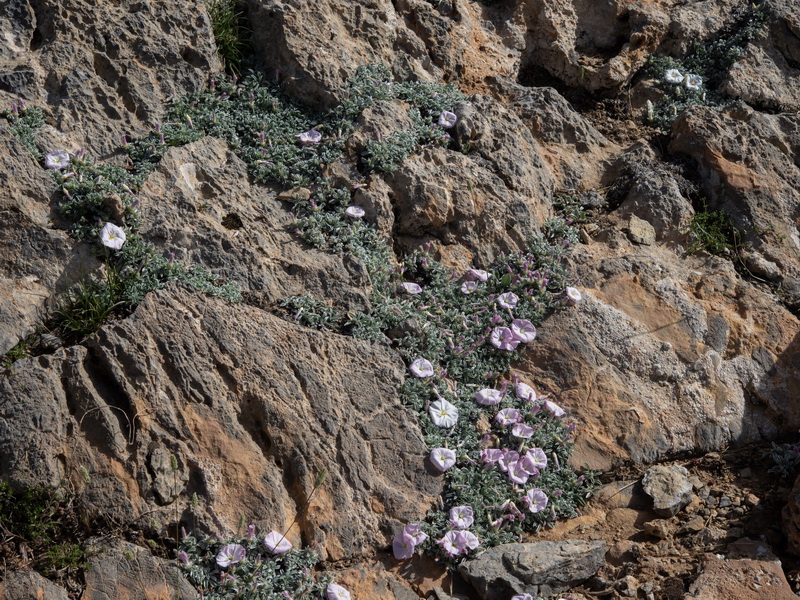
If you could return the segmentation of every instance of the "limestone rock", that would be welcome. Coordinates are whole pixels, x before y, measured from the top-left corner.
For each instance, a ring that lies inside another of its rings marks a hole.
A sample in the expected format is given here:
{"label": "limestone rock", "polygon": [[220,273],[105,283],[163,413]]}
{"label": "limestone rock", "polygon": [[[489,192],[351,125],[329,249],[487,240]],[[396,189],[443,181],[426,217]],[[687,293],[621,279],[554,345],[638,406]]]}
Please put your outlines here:
{"label": "limestone rock", "polygon": [[654,244],[656,235],[654,227],[648,222],[640,218],[635,215],[631,215],[628,221],[627,229],[630,238],[634,243],[644,245],[650,245]]}
{"label": "limestone rock", "polygon": [[719,559],[712,555],[708,555],[700,574],[691,586],[687,597],[700,600],[718,600],[722,598],[729,600],[793,600],[798,597],[793,593],[779,562],[759,561],[746,559],[736,560]]}
{"label": "limestone rock", "polygon": [[172,252],[177,260],[202,266],[234,283],[262,305],[273,305],[283,297],[307,294],[329,299],[346,310],[366,308],[368,302],[366,293],[369,283],[363,266],[354,259],[304,247],[292,232],[292,218],[286,206],[276,199],[276,191],[250,183],[245,163],[232,152],[223,140],[206,138],[182,147],[169,149],[140,192],[143,225],[140,232],[165,254]]}
{"label": "limestone rock", "polygon": [[691,502],[693,487],[688,478],[688,472],[685,467],[677,465],[659,465],[648,468],[643,479],[643,489],[653,500],[653,508],[657,514],[667,517],[674,516],[684,507]]}
{"label": "limestone rock", "polygon": [[110,536],[89,539],[87,543],[89,567],[86,571],[86,586],[81,598],[85,600],[103,600],[109,598],[125,599],[137,597],[169,600],[190,600],[197,597],[197,590],[184,578],[174,560],[167,560],[154,557],[149,550]]}
{"label": "limestone rock", "polygon": [[0,600],[68,600],[69,596],[66,591],[43,577],[34,571],[21,572],[17,571],[12,571],[5,574],[5,581],[0,582]]}
{"label": "limestone rock", "polygon": [[483,600],[505,600],[514,594],[527,593],[548,596],[562,592],[581,583],[596,573],[603,564],[606,547],[605,542],[586,542],[574,540],[565,540],[557,542],[538,542],[500,545],[490,549],[479,556],[460,564],[457,570],[475,589]]}
{"label": "limestone rock", "polygon": [[20,96],[30,104],[44,107],[74,146],[66,149],[73,151],[82,146],[89,148],[94,155],[105,156],[119,147],[120,134],[141,135],[163,119],[165,101],[171,96],[191,92],[205,83],[210,72],[221,70],[204,4],[197,0],[176,4],[168,0],[137,2],[87,4],[78,0],[68,0],[56,4],[49,2],[13,2],[9,20],[0,25],[6,32],[0,38],[0,105],[6,107]]}
{"label": "limestone rock", "polygon": [[[395,355],[365,342],[301,328],[252,306],[236,305],[173,288],[148,295],[129,319],[105,325],[86,345],[59,350],[55,355],[18,360],[18,375],[0,381],[0,469],[15,487],[40,484],[55,485],[68,478],[82,501],[119,522],[139,522],[146,529],[173,528],[176,513],[189,528],[194,521],[202,531],[231,532],[242,514],[262,528],[285,529],[301,509],[319,474],[327,468],[329,475],[288,537],[294,542],[317,543],[322,554],[332,559],[357,556],[388,543],[385,533],[422,516],[441,488],[441,478],[425,470],[426,447],[409,413],[396,398],[406,369]],[[202,499],[196,510],[189,507],[194,492]]]}

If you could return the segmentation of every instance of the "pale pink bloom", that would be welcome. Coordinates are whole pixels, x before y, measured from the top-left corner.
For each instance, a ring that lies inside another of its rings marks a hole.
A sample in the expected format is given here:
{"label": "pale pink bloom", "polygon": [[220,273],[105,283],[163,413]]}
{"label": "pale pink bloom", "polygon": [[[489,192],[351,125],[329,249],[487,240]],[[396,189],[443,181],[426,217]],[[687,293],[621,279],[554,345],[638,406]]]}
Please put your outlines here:
{"label": "pale pink bloom", "polygon": [[532,402],[536,401],[537,395],[534,389],[530,386],[522,382],[518,382],[515,386],[515,392],[517,397],[528,402]]}
{"label": "pale pink bloom", "polygon": [[536,462],[530,455],[530,453],[526,453],[525,455],[521,457],[517,462],[517,468],[522,470],[529,475],[534,476],[538,476],[540,472]]}
{"label": "pale pink bloom", "polygon": [[548,497],[542,489],[538,488],[533,488],[527,492],[522,501],[526,503],[530,512],[535,513],[542,511],[548,506]]}
{"label": "pale pink bloom", "polygon": [[216,561],[217,565],[223,568],[239,562],[244,559],[246,555],[246,551],[244,547],[238,544],[228,544],[222,548],[216,557]]}
{"label": "pale pink bloom", "polygon": [[544,404],[546,409],[550,411],[553,415],[557,417],[561,417],[565,415],[565,411],[561,407],[555,403],[549,400],[545,400]]}
{"label": "pale pink bloom", "polygon": [[177,554],[177,558],[185,565],[189,565],[189,558],[188,554],[184,551],[179,551]]}
{"label": "pale pink bloom", "polygon": [[504,450],[503,455],[498,461],[498,466],[502,472],[507,472],[509,468],[519,460],[519,455],[516,451],[510,450]]}
{"label": "pale pink bloom", "polygon": [[538,469],[545,469],[548,461],[544,451],[540,448],[532,448],[527,451],[526,456],[530,458],[534,467]]}
{"label": "pale pink bloom", "polygon": [[516,409],[512,408],[506,408],[499,411],[495,417],[495,421],[502,426],[512,425],[519,422],[522,417],[520,411]]}
{"label": "pale pink bloom", "polygon": [[452,128],[456,124],[457,120],[457,116],[453,113],[445,110],[440,115],[438,121],[439,126],[446,129]]}
{"label": "pale pink bloom", "polygon": [[581,292],[577,289],[573,287],[567,287],[565,291],[566,295],[573,303],[577,303],[582,300],[582,296]]}
{"label": "pale pink bloom", "polygon": [[511,330],[513,337],[521,342],[526,343],[533,341],[536,336],[536,328],[529,320],[523,319],[514,319],[511,324]]}
{"label": "pale pink bloom", "polygon": [[695,90],[699,90],[702,85],[702,77],[698,75],[692,74],[688,74],[685,79],[685,85],[687,89]]}
{"label": "pale pink bloom", "polygon": [[438,448],[431,451],[430,458],[431,462],[438,470],[443,472],[447,470],[456,463],[456,455],[453,450],[445,448]]}
{"label": "pale pink bloom", "polygon": [[512,292],[507,292],[502,294],[497,298],[497,302],[502,308],[509,309],[513,309],[518,303],[518,296]]}
{"label": "pale pink bloom", "polygon": [[518,594],[512,597],[510,600],[534,600],[534,597],[529,594],[525,593],[521,594]]}
{"label": "pale pink bloom", "polygon": [[473,509],[468,506],[459,506],[451,509],[449,513],[450,523],[451,527],[459,529],[466,529],[472,525],[474,521],[474,516]]}
{"label": "pale pink bloom", "polygon": [[490,343],[496,348],[504,350],[514,350],[520,342],[514,335],[511,329],[504,327],[494,327],[490,336]]}
{"label": "pale pink bloom", "polygon": [[411,282],[405,282],[401,284],[407,293],[414,295],[422,293],[422,288],[418,284]]}
{"label": "pale pink bloom", "polygon": [[534,428],[525,424],[525,423],[520,422],[513,425],[512,432],[511,432],[513,436],[523,439],[528,439],[532,436],[534,432]]}
{"label": "pale pink bloom", "polygon": [[315,128],[311,129],[296,136],[303,145],[311,145],[320,143],[322,136],[320,132]]}
{"label": "pale pink bloom", "polygon": [[683,74],[677,69],[670,69],[666,71],[664,78],[668,83],[672,83],[677,84],[682,83],[684,78]]}
{"label": "pale pink bloom", "polygon": [[264,537],[264,544],[268,551],[274,555],[285,553],[292,549],[291,543],[283,535],[273,529]]}
{"label": "pale pink bloom", "polygon": [[101,230],[100,233],[100,240],[104,246],[117,250],[121,249],[126,240],[126,234],[121,228],[111,222],[107,222]]}
{"label": "pale pink bloom", "polygon": [[409,368],[413,374],[417,377],[422,378],[430,377],[434,375],[433,365],[427,360],[423,358],[419,358],[412,362]]}
{"label": "pale pink bloom", "polygon": [[484,270],[478,269],[469,269],[464,276],[466,280],[471,281],[478,281],[486,282],[490,276],[488,272]]}
{"label": "pale pink bloom", "polygon": [[507,473],[510,480],[516,484],[523,485],[528,481],[530,474],[520,466],[520,460],[518,460],[508,464],[508,469]]}
{"label": "pale pink bloom", "polygon": [[477,283],[474,281],[466,281],[462,284],[461,289],[462,293],[466,294],[470,294],[477,290]]}
{"label": "pale pink bloom", "polygon": [[500,449],[490,448],[481,450],[480,457],[481,461],[486,464],[493,464],[498,462],[504,455],[504,451]]}
{"label": "pale pink bloom", "polygon": [[474,397],[477,403],[483,405],[495,405],[501,402],[503,395],[501,391],[493,389],[482,389],[474,394]]}
{"label": "pale pink bloom", "polygon": [[392,546],[394,557],[399,560],[403,560],[411,558],[414,553],[416,545],[415,541],[413,537],[404,532],[400,532],[393,540]]}
{"label": "pale pink bloom", "polygon": [[447,556],[454,556],[461,553],[461,549],[459,546],[458,532],[454,531],[448,531],[441,539],[436,542],[439,545],[444,549]]}
{"label": "pale pink bloom", "polygon": [[477,548],[480,543],[478,538],[472,533],[468,531],[460,531],[457,535],[457,544],[460,549],[460,553],[467,554],[469,550],[473,550]]}
{"label": "pale pink bloom", "polygon": [[330,583],[326,589],[326,596],[327,600],[351,600],[351,596],[349,592],[345,588],[335,583]]}
{"label": "pale pink bloom", "polygon": [[48,153],[45,158],[45,164],[46,168],[54,170],[61,170],[67,168],[70,163],[70,157],[66,150],[55,150]]}
{"label": "pale pink bloom", "polygon": [[365,216],[365,211],[363,208],[356,206],[350,206],[343,212],[348,216],[352,218],[361,218]]}
{"label": "pale pink bloom", "polygon": [[459,414],[458,409],[451,403],[444,399],[440,399],[430,404],[429,413],[431,418],[435,425],[445,428],[453,427],[457,422]]}
{"label": "pale pink bloom", "polygon": [[421,530],[421,524],[408,524],[404,526],[403,532],[411,537],[416,545],[422,544],[424,542],[428,539],[428,535]]}

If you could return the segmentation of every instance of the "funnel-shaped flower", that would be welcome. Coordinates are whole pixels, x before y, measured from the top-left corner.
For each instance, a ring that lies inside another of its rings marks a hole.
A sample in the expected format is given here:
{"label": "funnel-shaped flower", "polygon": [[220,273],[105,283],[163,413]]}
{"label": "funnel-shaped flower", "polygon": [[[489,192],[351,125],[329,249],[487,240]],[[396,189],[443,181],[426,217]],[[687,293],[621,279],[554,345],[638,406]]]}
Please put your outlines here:
{"label": "funnel-shaped flower", "polygon": [[666,71],[664,76],[664,80],[669,83],[678,84],[682,83],[684,79],[683,74],[677,69],[670,69]]}
{"label": "funnel-shaped flower", "polygon": [[437,426],[445,428],[453,427],[457,422],[459,413],[457,408],[445,399],[440,399],[430,404],[429,413],[432,420]]}
{"label": "funnel-shaped flower", "polygon": [[573,287],[567,287],[565,291],[568,299],[574,303],[579,303],[582,299],[582,295],[579,290]]}
{"label": "funnel-shaped flower", "polygon": [[290,542],[283,535],[273,529],[265,536],[264,543],[265,547],[274,555],[281,554],[291,550],[292,546]]}
{"label": "funnel-shaped flower", "polygon": [[519,345],[520,340],[515,337],[511,329],[504,327],[494,327],[490,336],[490,343],[495,347],[502,350],[514,350]]}
{"label": "funnel-shaped flower", "polygon": [[344,212],[348,217],[355,218],[361,218],[365,216],[365,211],[363,208],[356,206],[349,206]]}
{"label": "funnel-shaped flower", "polygon": [[246,554],[246,551],[244,547],[238,544],[229,544],[224,546],[217,555],[216,560],[217,565],[224,568],[232,564],[236,564],[245,558]]}
{"label": "funnel-shaped flower", "polygon": [[413,537],[404,532],[400,532],[394,539],[392,543],[392,548],[395,559],[402,560],[411,558],[414,553],[416,545],[415,541]]}
{"label": "funnel-shaped flower", "polygon": [[310,145],[317,144],[321,141],[322,137],[321,133],[315,128],[311,129],[296,136],[303,145]]}
{"label": "funnel-shaped flower", "polygon": [[405,282],[401,284],[402,286],[408,294],[414,295],[422,293],[422,288],[418,284],[411,282]]}
{"label": "funnel-shaped flower", "polygon": [[517,295],[512,292],[507,292],[502,294],[497,297],[497,302],[500,307],[507,309],[511,309],[515,307],[518,303],[519,299]]}
{"label": "funnel-shaped flower", "polygon": [[327,586],[326,591],[326,596],[327,600],[351,600],[351,595],[346,589],[336,583],[332,583]]}
{"label": "funnel-shaped flower", "polygon": [[542,489],[538,488],[533,488],[527,492],[522,501],[526,503],[530,512],[535,513],[542,511],[548,506],[548,497]]}
{"label": "funnel-shaped flower", "polygon": [[489,406],[490,405],[495,405],[501,402],[503,395],[500,390],[490,389],[486,388],[479,391],[474,394],[474,398],[478,404]]}
{"label": "funnel-shaped flower", "polygon": [[449,513],[450,523],[451,527],[458,529],[466,529],[472,525],[474,521],[474,513],[472,508],[468,506],[459,506],[451,509]]}
{"label": "funnel-shaped flower", "polygon": [[445,110],[440,115],[438,121],[439,126],[446,129],[452,128],[456,124],[457,120],[457,116],[453,113]]}
{"label": "funnel-shaped flower", "polygon": [[121,249],[126,240],[126,234],[121,228],[112,223],[107,222],[101,230],[100,233],[100,238],[103,245],[110,248],[117,250]]}
{"label": "funnel-shaped flower", "polygon": [[456,463],[456,455],[453,450],[445,448],[437,448],[431,451],[430,458],[431,462],[439,471],[443,472],[447,470]]}
{"label": "funnel-shaped flower", "polygon": [[511,324],[511,330],[513,337],[520,342],[527,343],[533,341],[536,336],[536,328],[529,320],[523,319],[514,319]]}
{"label": "funnel-shaped flower", "polygon": [[48,153],[45,158],[45,165],[48,169],[61,170],[68,167],[70,163],[70,157],[66,150],[55,150]]}
{"label": "funnel-shaped flower", "polygon": [[430,377],[434,375],[433,365],[427,359],[419,358],[412,362],[409,368],[416,377],[423,378]]}

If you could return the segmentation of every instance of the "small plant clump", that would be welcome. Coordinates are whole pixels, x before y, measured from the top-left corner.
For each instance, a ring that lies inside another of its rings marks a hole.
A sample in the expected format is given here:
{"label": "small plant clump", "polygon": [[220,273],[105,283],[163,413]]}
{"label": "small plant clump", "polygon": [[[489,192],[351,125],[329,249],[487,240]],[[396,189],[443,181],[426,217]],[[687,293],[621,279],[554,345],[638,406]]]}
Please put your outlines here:
{"label": "small plant clump", "polygon": [[292,550],[288,540],[275,531],[265,535],[255,535],[255,527],[251,525],[247,535],[224,540],[187,536],[179,543],[178,562],[189,580],[206,600],[224,600],[242,598],[257,600],[321,600],[326,597],[326,590],[337,585],[331,583],[330,578],[317,576],[313,570],[320,558],[310,549]]}
{"label": "small plant clump", "polygon": [[769,473],[774,473],[785,479],[793,480],[800,469],[800,444],[796,443],[792,443],[778,444],[772,441],[772,447],[763,457],[770,458],[774,461],[775,465],[769,469]]}
{"label": "small plant clump", "polygon": [[656,103],[648,102],[646,120],[661,129],[668,129],[674,119],[682,110],[692,105],[703,105],[720,109],[730,103],[730,99],[717,90],[732,65],[740,59],[747,44],[758,35],[767,21],[769,10],[766,2],[756,5],[750,5],[745,15],[737,21],[728,34],[710,42],[695,42],[690,51],[681,59],[665,56],[650,55],[642,71],[643,75],[658,81],[664,97]]}
{"label": "small plant clump", "polygon": [[8,122],[10,131],[26,148],[37,160],[41,159],[42,154],[36,143],[35,138],[36,132],[44,123],[44,113],[39,107],[27,107],[24,101],[20,99],[18,103],[13,103],[11,109],[0,112],[0,117],[2,117]]}
{"label": "small plant clump", "polygon": [[[702,210],[696,213],[689,227],[689,233],[692,238],[687,252],[691,254],[700,251],[704,251],[714,255],[728,254],[742,246],[742,234],[734,225],[730,215],[721,210],[715,211]],[[704,200],[702,207],[706,207]]]}
{"label": "small plant clump", "polygon": [[244,51],[247,47],[246,31],[242,24],[243,14],[240,2],[236,0],[209,0],[207,6],[218,54],[223,61],[227,70],[232,73],[240,73]]}

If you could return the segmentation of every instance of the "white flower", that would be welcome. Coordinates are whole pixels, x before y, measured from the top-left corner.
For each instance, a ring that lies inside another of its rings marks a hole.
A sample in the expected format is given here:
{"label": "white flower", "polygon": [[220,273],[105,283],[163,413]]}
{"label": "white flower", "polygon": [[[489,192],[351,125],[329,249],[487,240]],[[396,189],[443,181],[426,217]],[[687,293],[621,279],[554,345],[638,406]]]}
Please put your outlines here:
{"label": "white flower", "polygon": [[126,240],[126,234],[121,228],[108,221],[101,230],[100,233],[100,239],[104,246],[117,250],[121,249]]}
{"label": "white flower", "polygon": [[412,362],[409,368],[416,377],[423,378],[429,377],[434,375],[433,365],[427,360],[423,358],[419,358]]}
{"label": "white flower", "polygon": [[545,400],[545,408],[552,413],[555,417],[561,417],[565,415],[565,411],[561,407],[555,403],[549,400]]}
{"label": "white flower", "polygon": [[317,144],[321,141],[322,137],[321,133],[315,128],[311,129],[296,136],[303,145],[308,145]]}
{"label": "white flower", "polygon": [[474,516],[473,509],[468,506],[459,506],[451,509],[449,513],[450,523],[451,527],[458,529],[466,529],[472,525],[474,521]]}
{"label": "white flower", "polygon": [[528,319],[514,319],[511,324],[511,331],[514,338],[520,342],[525,343],[533,341],[536,337],[536,328]]}
{"label": "white flower", "polygon": [[678,69],[670,69],[666,71],[664,76],[664,80],[669,83],[679,84],[683,82],[684,77]]}
{"label": "white flower", "polygon": [[264,546],[274,555],[285,553],[292,549],[291,543],[283,535],[273,529],[264,537]]}
{"label": "white flower", "polygon": [[334,583],[330,583],[326,589],[326,594],[327,600],[351,600],[351,595],[346,589],[339,585]]}
{"label": "white flower", "polygon": [[418,284],[411,282],[405,282],[401,284],[402,286],[408,294],[414,295],[422,293],[422,288]]}
{"label": "white flower", "polygon": [[439,126],[446,129],[452,128],[456,124],[457,120],[457,116],[453,113],[445,110],[440,115],[438,121]]}
{"label": "white flower", "polygon": [[497,297],[497,302],[502,308],[509,309],[516,307],[519,299],[517,295],[512,292],[507,292]]}
{"label": "white flower", "polygon": [[518,398],[525,400],[529,402],[535,402],[537,397],[535,390],[529,385],[522,382],[518,382],[515,387],[515,392]]}
{"label": "white flower", "polygon": [[579,290],[573,287],[567,287],[565,291],[568,298],[574,303],[580,302],[582,299],[582,295]]}
{"label": "white flower", "polygon": [[461,292],[465,294],[470,294],[474,292],[477,288],[477,283],[474,281],[465,281],[461,287]]}
{"label": "white flower", "polygon": [[685,79],[685,85],[687,89],[694,90],[699,90],[702,86],[703,82],[701,76],[692,74],[688,74]]}
{"label": "white flower", "polygon": [[445,399],[440,399],[430,404],[429,413],[434,424],[440,427],[446,428],[453,427],[457,422],[459,414],[457,408]]}
{"label": "white flower", "polygon": [[350,206],[343,212],[348,216],[352,218],[360,218],[364,217],[365,213],[364,209],[360,207],[356,206]]}
{"label": "white flower", "polygon": [[486,282],[491,275],[486,271],[481,269],[469,269],[464,276],[466,280],[471,281],[478,281]]}
{"label": "white flower", "polygon": [[48,169],[59,170],[67,168],[69,166],[70,162],[69,154],[64,150],[54,150],[47,154],[45,158],[45,165]]}
{"label": "white flower", "polygon": [[430,457],[431,463],[440,471],[444,472],[456,463],[456,455],[453,450],[445,448],[437,448],[431,451]]}
{"label": "white flower", "polygon": [[503,397],[503,393],[499,390],[487,388],[479,391],[474,394],[474,397],[477,403],[483,405],[495,405],[500,403]]}

